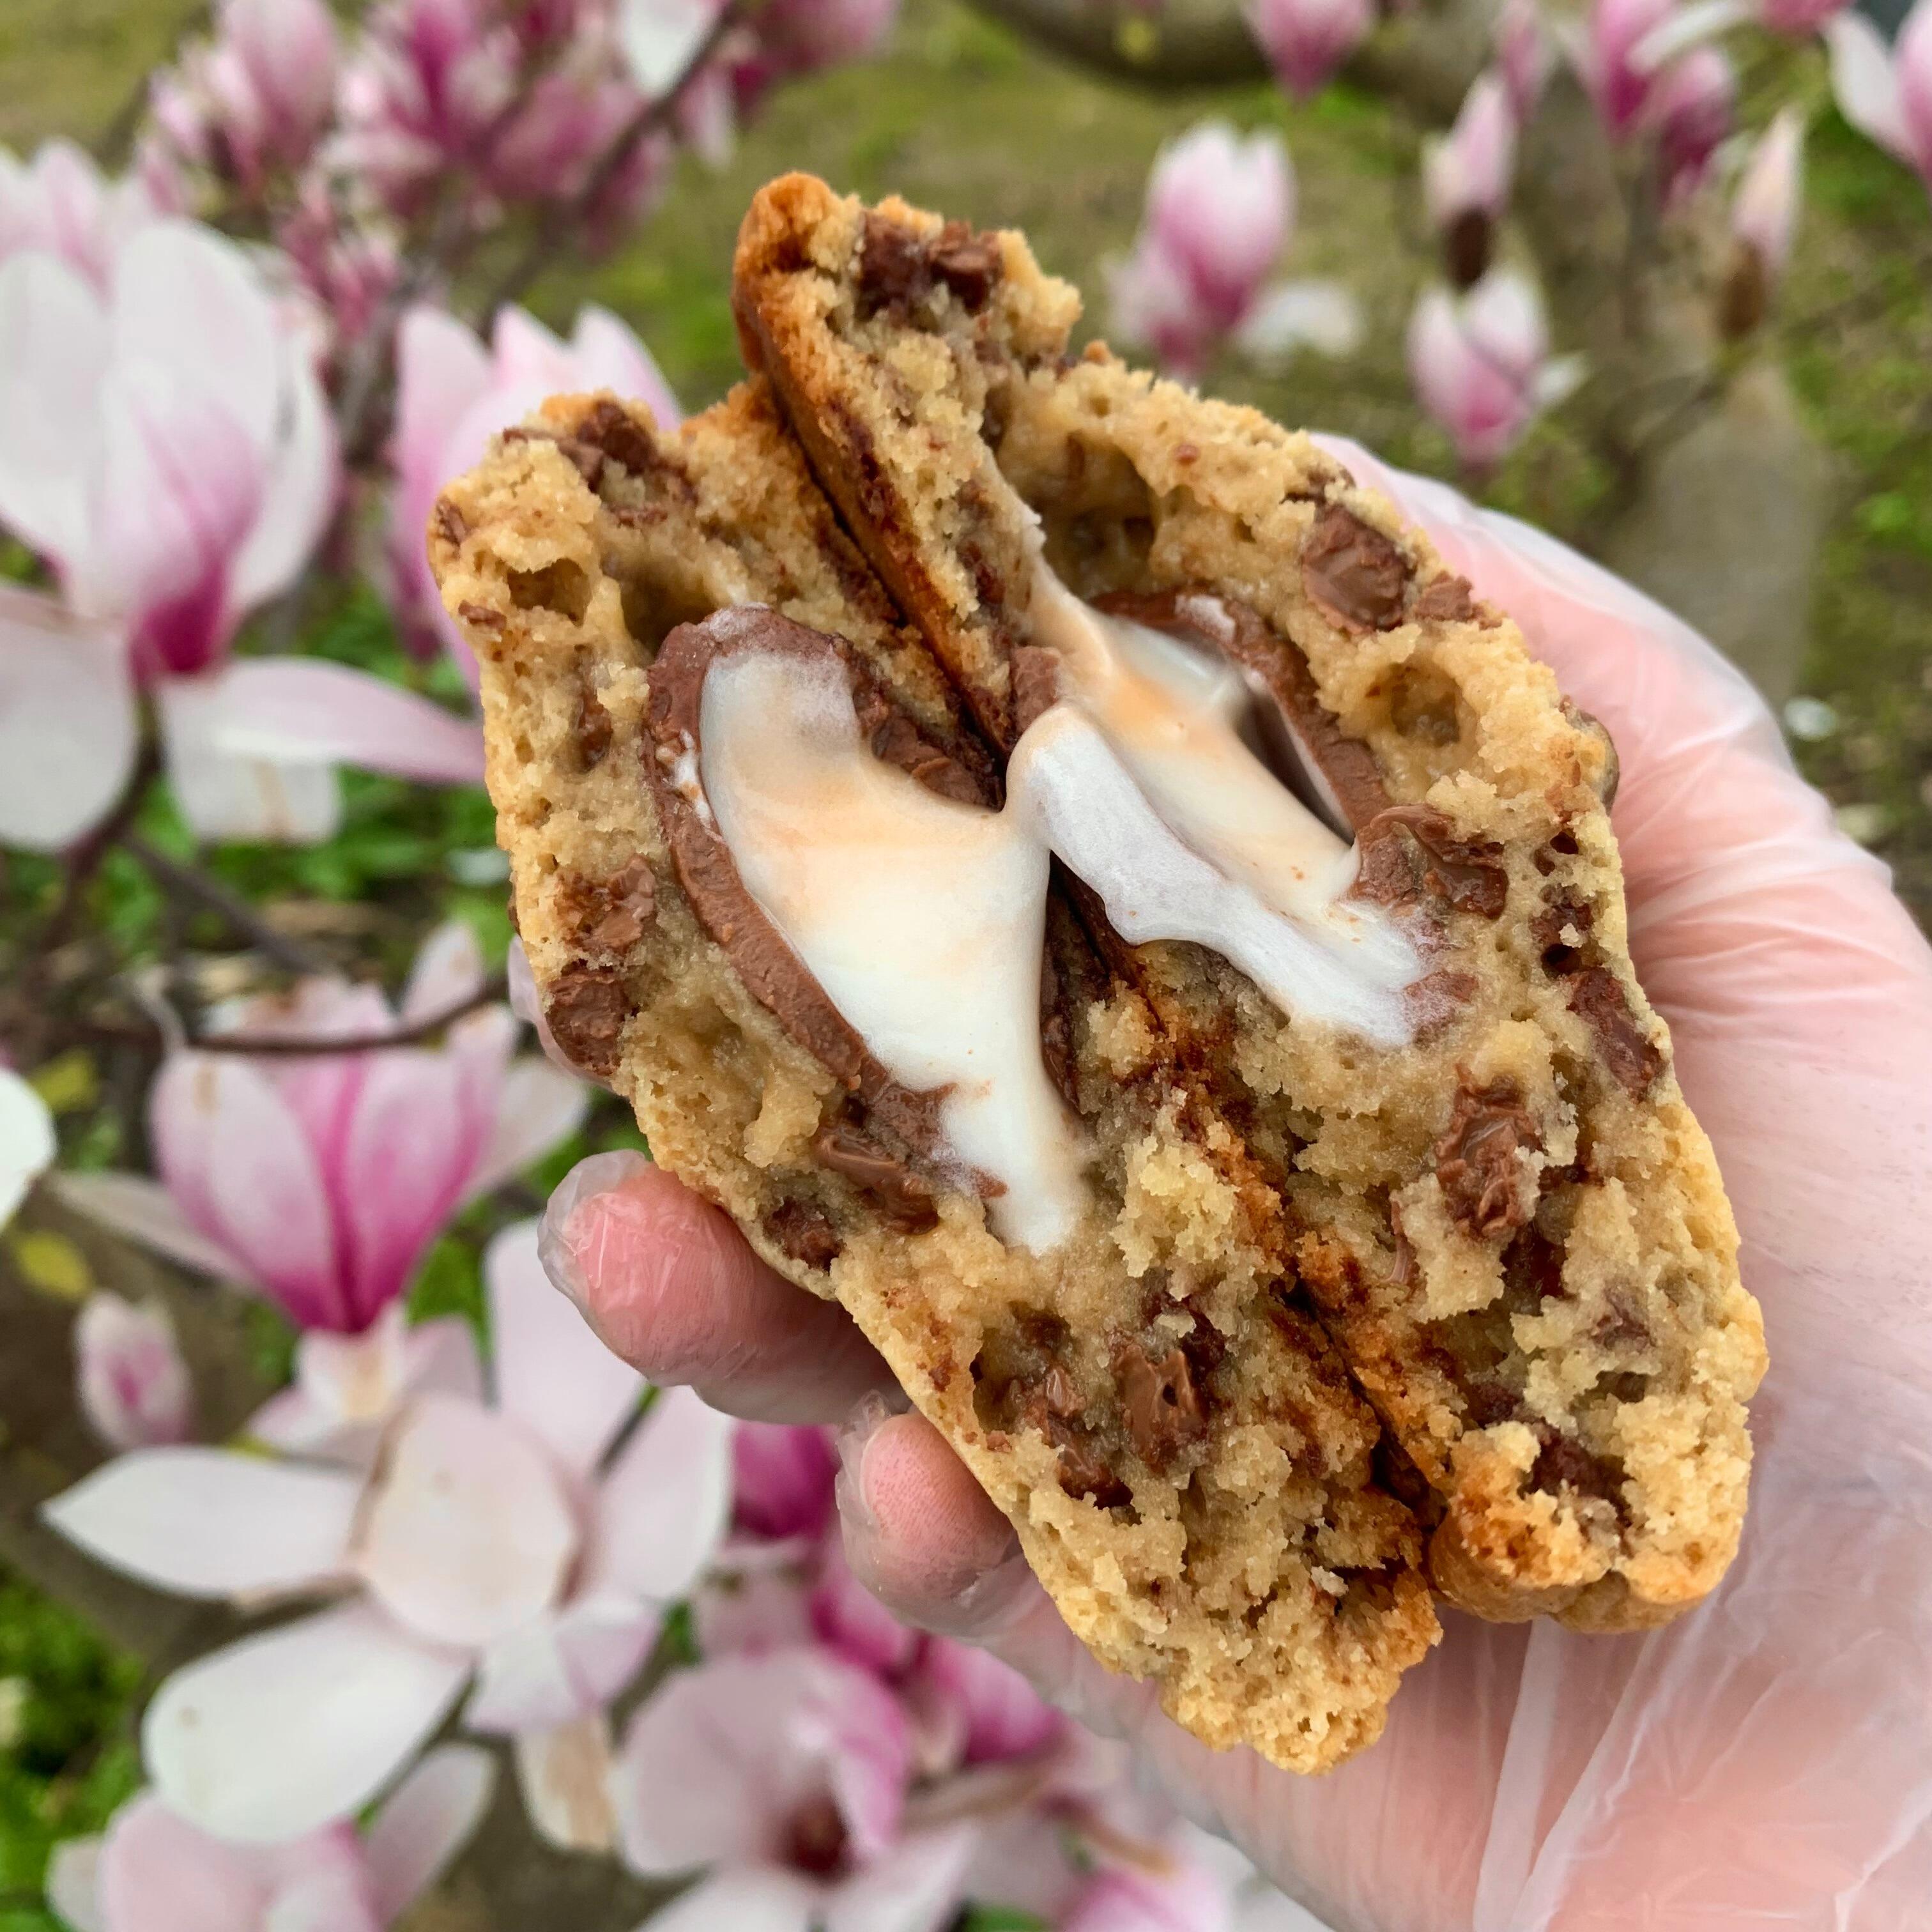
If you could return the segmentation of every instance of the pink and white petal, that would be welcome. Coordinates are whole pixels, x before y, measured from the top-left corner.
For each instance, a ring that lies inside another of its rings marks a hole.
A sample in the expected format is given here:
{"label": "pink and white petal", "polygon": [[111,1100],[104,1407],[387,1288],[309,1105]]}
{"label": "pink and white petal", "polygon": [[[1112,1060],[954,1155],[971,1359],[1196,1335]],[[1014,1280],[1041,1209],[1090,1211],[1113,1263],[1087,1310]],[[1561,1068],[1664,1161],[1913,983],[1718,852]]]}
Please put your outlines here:
{"label": "pink and white petal", "polygon": [[435,495],[448,478],[437,473],[441,453],[459,421],[490,383],[489,352],[469,328],[446,310],[433,304],[418,302],[404,313],[396,344],[398,376],[397,426],[390,454],[400,480],[396,513],[419,548]]}
{"label": "pink and white petal", "polygon": [[240,248],[200,224],[169,218],[137,232],[122,251],[113,270],[113,343],[116,360],[149,360],[175,372],[178,383],[206,396],[222,398],[260,457],[266,457],[275,437],[282,398],[282,348],[272,304],[262,281]]}
{"label": "pink and white petal", "polygon": [[466,1192],[468,1198],[480,1198],[512,1178],[579,1130],[587,1112],[592,1091],[582,1079],[537,1056],[526,1055],[512,1064],[505,1076],[490,1138]]}
{"label": "pink and white petal", "polygon": [[102,1923],[116,1932],[138,1925],[142,1932],[259,1932],[269,1888],[245,1854],[213,1840],[174,1814],[160,1798],[148,1792],[131,1799],[114,1815],[103,1843],[98,1868],[97,1895]]}
{"label": "pink and white petal", "polygon": [[994,1762],[1034,1756],[1062,1736],[1067,1722],[1018,1671],[978,1647],[941,1637],[929,1638],[921,1659],[921,1674],[940,1700],[956,1709],[962,1723],[964,1756],[968,1764]]}
{"label": "pink and white petal", "polygon": [[1896,158],[1912,163],[1914,147],[1905,114],[1898,68],[1892,52],[1877,27],[1863,13],[1848,9],[1831,19],[1822,28],[1828,49],[1832,86],[1838,109],[1851,124]]}
{"label": "pink and white petal", "polygon": [[472,927],[461,920],[449,920],[433,929],[418,948],[399,1006],[399,1016],[405,1025],[418,1024],[482,993],[486,980],[482,950]]}
{"label": "pink and white petal", "polygon": [[284,1464],[213,1448],[182,1446],[139,1450],[114,1459],[42,1507],[50,1526],[99,1561],[160,1589],[196,1598],[238,1598],[315,1587],[343,1576],[362,1486],[348,1473]]}
{"label": "pink and white petal", "polygon": [[610,388],[624,398],[645,402],[661,429],[676,428],[682,418],[676,399],[646,347],[628,326],[610,311],[595,304],[586,304],[580,313],[570,345],[585,386]]}
{"label": "pink and white petal", "polygon": [[46,254],[28,251],[0,262],[0,518],[26,544],[71,568],[86,559],[95,544],[88,490],[100,388],[109,362],[109,326],[99,296],[73,267]]}
{"label": "pink and white petal", "polygon": [[110,1932],[99,1902],[99,1868],[104,1839],[96,1835],[64,1840],[54,1846],[50,1858],[44,1887],[46,1900],[56,1916],[73,1932]]}
{"label": "pink and white petal", "polygon": [[391,1303],[362,1332],[346,1334],[314,1330],[302,1336],[297,1348],[296,1378],[320,1409],[344,1424],[378,1424],[389,1419],[404,1394],[406,1317],[400,1303]]}
{"label": "pink and white petal", "polygon": [[313,763],[279,764],[263,759],[235,757],[219,744],[221,704],[206,678],[165,680],[156,689],[168,780],[182,814],[199,837],[210,842],[310,844],[325,842],[340,828],[341,800],[333,767]]}
{"label": "pink and white petal", "polygon": [[290,1456],[314,1457],[362,1468],[372,1462],[377,1440],[376,1432],[344,1425],[338,1417],[320,1406],[309,1392],[297,1385],[285,1388],[266,1400],[243,1424],[239,1434],[248,1441]]}
{"label": "pink and white petal", "polygon": [[733,1439],[734,1517],[739,1527],[754,1537],[817,1538],[831,1516],[838,1463],[828,1430],[814,1425],[788,1425],[741,1420],[735,1426]]}
{"label": "pink and white petal", "polygon": [[238,660],[221,673],[214,687],[219,700],[208,725],[213,747],[230,758],[265,760],[284,766],[342,765],[429,782],[480,784],[483,772],[482,733],[475,721],[458,716],[430,698],[350,666],[310,658],[266,658]]}
{"label": "pink and white petal", "polygon": [[813,1923],[822,1895],[821,1888],[797,1875],[769,1866],[723,1870],[697,1885],[653,1914],[649,1922],[650,1932],[806,1932]]}
{"label": "pink and white petal", "polygon": [[168,1678],[150,1704],[142,1725],[143,1756],[158,1789],[171,1806],[202,1829],[236,1841],[272,1844],[353,1814],[385,1788],[447,1715],[470,1672],[466,1655],[417,1642],[371,1606],[356,1602],[248,1638],[202,1658]]}
{"label": "pink and white petal", "polygon": [[558,1473],[542,1449],[512,1421],[456,1397],[429,1395],[414,1402],[386,1441],[380,1472],[364,1502],[356,1527],[352,1564],[387,1610],[428,1642],[476,1652],[505,1638],[549,1610],[557,1600],[580,1543],[579,1526]]}
{"label": "pink and white petal", "polygon": [[256,1282],[271,1291],[301,1327],[349,1327],[337,1280],[336,1237],[322,1178],[298,1121],[274,1086],[242,1057],[187,1052],[170,1055],[150,1092],[150,1122],[158,1165],[167,1185],[190,1219],[235,1256]]}
{"label": "pink and white petal", "polygon": [[518,1732],[554,1727],[608,1702],[631,1682],[652,1650],[662,1625],[659,1610],[616,1592],[594,1592],[536,1618],[491,1645],[482,1659],[478,1687],[464,1712],[464,1723],[471,1729],[488,1733]]}
{"label": "pink and white petal", "polygon": [[866,1669],[891,1676],[910,1664],[922,1640],[920,1633],[901,1622],[853,1575],[845,1559],[842,1537],[835,1526],[823,1545],[818,1577],[811,1596],[812,1621],[820,1640],[850,1661]]}
{"label": "pink and white petal", "polygon": [[344,1863],[302,1874],[276,1887],[267,1904],[262,1932],[383,1932],[383,1923],[376,1914],[370,1882],[366,1870]]}
{"label": "pink and white petal", "polygon": [[598,1711],[587,1713],[554,1729],[521,1732],[514,1739],[514,1758],[526,1814],[540,1836],[565,1850],[608,1853],[615,1847],[616,1826],[609,1786],[611,1752],[608,1716]]}
{"label": "pink and white petal", "polygon": [[707,1406],[692,1389],[678,1388],[660,1390],[644,1420],[598,1482],[594,1508],[595,1540],[589,1568],[594,1583],[662,1603],[686,1594],[719,1546],[729,1518],[732,1478],[732,1420]]}
{"label": "pink and white petal", "polygon": [[404,1387],[412,1394],[444,1394],[479,1403],[484,1400],[484,1375],[475,1333],[468,1321],[460,1316],[437,1318],[411,1328],[406,1336],[402,1374]]}
{"label": "pink and white petal", "polygon": [[522,308],[510,304],[498,310],[492,328],[493,386],[502,392],[524,384],[539,383],[553,388],[574,380],[576,373],[568,348],[552,331]]}
{"label": "pink and white petal", "polygon": [[244,1280],[248,1271],[220,1245],[201,1233],[187,1219],[173,1196],[160,1183],[140,1175],[106,1171],[94,1172],[64,1172],[53,1176],[49,1184],[64,1204],[110,1230],[182,1264],[219,1280]]}
{"label": "pink and white petal", "polygon": [[434,1884],[466,1846],[488,1808],[495,1786],[495,1763],[488,1750],[472,1745],[448,1743],[428,1753],[381,1804],[363,1838],[380,1922],[392,1924]]}
{"label": "pink and white petal", "polygon": [[10,1068],[0,1064],[0,1226],[4,1226],[36,1179],[51,1166],[58,1150],[52,1114],[38,1090]]}
{"label": "pink and white petal", "polygon": [[314,370],[302,346],[285,339],[280,347],[284,369],[283,401],[285,419],[268,454],[258,513],[231,561],[227,583],[227,606],[232,622],[293,585],[328,528],[340,496],[340,466],[334,423]]}
{"label": "pink and white petal", "polygon": [[454,1208],[481,1152],[486,1129],[472,1120],[465,1070],[455,1054],[410,1048],[386,1050],[375,1055],[357,1100],[337,1177],[340,1194],[347,1209],[350,1250],[346,1273],[355,1326],[366,1322],[404,1290],[424,1250]]}
{"label": "pink and white petal", "polygon": [[134,766],[137,738],[136,714],[122,636],[118,628],[72,616],[50,596],[10,586],[0,586],[0,843],[42,851],[57,851],[80,838],[104,817],[124,786]]}
{"label": "pink and white petal", "polygon": [[963,1824],[909,1835],[829,1892],[821,1906],[824,1932],[936,1932],[956,1917],[964,1900],[963,1886],[979,1836],[976,1826]]}
{"label": "pink and white petal", "polygon": [[856,1859],[864,1864],[883,1856],[899,1834],[908,1783],[914,1771],[912,1729],[899,1700],[870,1672],[842,1666],[826,1670],[802,1703],[794,1732],[800,1745],[822,1755],[832,1793],[844,1822]]}
{"label": "pink and white petal", "polygon": [[727,1551],[698,1582],[690,1598],[694,1635],[700,1657],[708,1659],[761,1654],[814,1641],[806,1584],[796,1568],[734,1565]]}
{"label": "pink and white petal", "polygon": [[1362,341],[1365,326],[1360,304],[1352,292],[1340,283],[1314,279],[1282,283],[1265,290],[1236,331],[1234,340],[1244,352],[1258,359],[1286,358],[1305,347],[1333,358],[1353,354]]}
{"label": "pink and white petal", "polygon": [[[532,1431],[570,1472],[582,1476],[594,1468],[643,1394],[644,1378],[604,1346],[576,1308],[551,1282],[538,1256],[538,1222],[529,1220],[502,1230],[487,1249],[484,1264],[496,1405]],[[682,1481],[685,1472],[654,1461],[655,1480]],[[646,1418],[631,1448],[646,1437],[653,1418]]]}
{"label": "pink and white petal", "polygon": [[682,72],[718,15],[718,0],[624,0],[618,16],[620,42],[633,75],[644,92],[654,98],[664,92]]}

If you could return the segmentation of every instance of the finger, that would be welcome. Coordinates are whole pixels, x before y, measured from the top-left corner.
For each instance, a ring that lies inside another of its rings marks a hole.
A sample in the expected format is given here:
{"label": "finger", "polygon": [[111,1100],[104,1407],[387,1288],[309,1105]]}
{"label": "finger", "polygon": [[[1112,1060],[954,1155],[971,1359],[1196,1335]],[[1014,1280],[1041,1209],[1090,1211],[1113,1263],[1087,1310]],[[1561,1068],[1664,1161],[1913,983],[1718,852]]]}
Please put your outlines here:
{"label": "finger", "polygon": [[866,1393],[896,1388],[890,1371],[840,1307],[806,1293],[763,1264],[727,1217],[638,1154],[618,1153],[593,1156],[573,1170],[554,1196],[544,1218],[541,1252],[554,1282],[574,1300],[608,1346],[655,1382],[693,1385],[715,1408],[758,1420],[826,1423],[844,1418]]}

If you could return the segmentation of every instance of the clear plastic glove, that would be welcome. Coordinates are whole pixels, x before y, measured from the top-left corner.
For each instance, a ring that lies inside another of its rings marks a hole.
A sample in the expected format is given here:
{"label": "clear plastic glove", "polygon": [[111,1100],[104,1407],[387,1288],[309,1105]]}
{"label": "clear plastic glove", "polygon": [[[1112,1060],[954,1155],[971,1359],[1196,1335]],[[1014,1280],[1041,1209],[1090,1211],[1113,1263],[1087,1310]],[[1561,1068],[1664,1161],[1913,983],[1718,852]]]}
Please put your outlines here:
{"label": "clear plastic glove", "polygon": [[1309,1780],[1276,1772],[1246,1750],[1214,1754],[1165,1719],[1147,1687],[1105,1673],[1072,1638],[1019,1558],[1010,1530],[928,1424],[890,1403],[890,1376],[845,1317],[765,1270],[723,1218],[634,1156],[601,1156],[570,1177],[550,1209],[551,1268],[613,1346],[655,1379],[692,1382],[722,1407],[776,1420],[848,1418],[842,1503],[853,1565],[903,1617],[983,1642],[1098,1730],[1126,1735],[1184,1810],[1229,1834],[1288,1892],[1348,1932],[1705,1932],[1705,1928],[1924,1932],[1932,1906],[1932,953],[1888,890],[1884,867],[1835,831],[1826,804],[1796,776],[1772,718],[1740,674],[1664,610],[1543,535],[1335,444],[1358,478],[1384,487],[1614,734],[1624,774],[1616,806],[1637,971],[1673,1031],[1678,1078],[1715,1144],[1742,1234],[1744,1279],[1763,1304],[1772,1366],[1752,1414],[1758,1461],[1741,1556],[1714,1599],[1658,1634],[1618,1638],[1479,1624],[1449,1612],[1444,1643],[1406,1680],[1381,1742],[1334,1774]]}

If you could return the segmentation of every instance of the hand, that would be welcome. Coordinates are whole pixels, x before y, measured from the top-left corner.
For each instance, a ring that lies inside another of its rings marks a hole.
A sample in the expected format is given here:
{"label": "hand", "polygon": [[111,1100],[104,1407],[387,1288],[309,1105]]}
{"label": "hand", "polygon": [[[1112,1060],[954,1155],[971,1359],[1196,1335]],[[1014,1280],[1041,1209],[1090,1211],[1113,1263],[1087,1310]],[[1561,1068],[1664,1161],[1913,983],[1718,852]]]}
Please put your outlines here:
{"label": "hand", "polygon": [[846,1317],[765,1270],[724,1218],[635,1156],[602,1156],[577,1170],[551,1204],[547,1243],[554,1269],[611,1346],[655,1380],[691,1382],[722,1408],[771,1420],[856,1420],[846,1432],[841,1504],[853,1565],[902,1618],[984,1642],[1096,1728],[1127,1736],[1184,1810],[1231,1835],[1289,1892],[1350,1932],[1702,1932],[1764,1928],[1880,1932],[1924,1927],[1932,1902],[1932,954],[1888,890],[1885,868],[1834,830],[1826,804],[1794,774],[1773,719],[1742,677],[1673,617],[1546,537],[1338,443],[1336,454],[1429,528],[1451,566],[1516,619],[1572,696],[1611,729],[1623,761],[1615,820],[1626,868],[1631,947],[1641,980],[1672,1028],[1679,1081],[1715,1144],[1742,1232],[1744,1278],[1764,1306],[1772,1366],[1752,1413],[1758,1460],[1741,1556],[1713,1601],[1647,1637],[1576,1636],[1553,1625],[1488,1627],[1448,1612],[1445,1641],[1404,1683],[1382,1742],[1339,1772],[1311,1780],[1277,1772],[1246,1750],[1214,1754],[1163,1718],[1148,1688],[1103,1672],[1072,1637],[1019,1558],[1010,1528],[928,1424],[891,1407],[892,1377]]}

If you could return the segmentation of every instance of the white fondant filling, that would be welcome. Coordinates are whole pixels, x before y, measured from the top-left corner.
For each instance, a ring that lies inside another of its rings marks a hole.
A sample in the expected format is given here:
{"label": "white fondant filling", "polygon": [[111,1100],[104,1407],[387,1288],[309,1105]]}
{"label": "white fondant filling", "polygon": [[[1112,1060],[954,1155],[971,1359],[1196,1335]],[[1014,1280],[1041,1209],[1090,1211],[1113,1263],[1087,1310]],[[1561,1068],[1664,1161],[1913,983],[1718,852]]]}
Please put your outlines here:
{"label": "white fondant filling", "polygon": [[1084,1202],[1081,1129],[1046,1075],[1040,1043],[1039,980],[1050,851],[1102,897],[1111,922],[1128,940],[1190,940],[1220,953],[1286,1013],[1394,1046],[1413,1035],[1404,993],[1424,971],[1415,946],[1387,914],[1345,897],[1357,875],[1357,852],[1298,801],[1241,740],[1238,726],[1250,696],[1238,670],[1150,629],[1102,615],[1072,597],[1040,562],[1029,613],[1034,640],[1060,656],[1062,697],[1024,734],[1008,765],[1008,805],[999,813],[938,797],[862,742],[844,670],[830,661],[748,651],[718,661],[706,677],[699,771],[689,773],[756,902],[887,1071],[910,1088],[945,1088],[940,1123],[958,1162],[1000,1184],[988,1208],[993,1229],[1006,1242],[1045,1252],[1071,1233]]}

